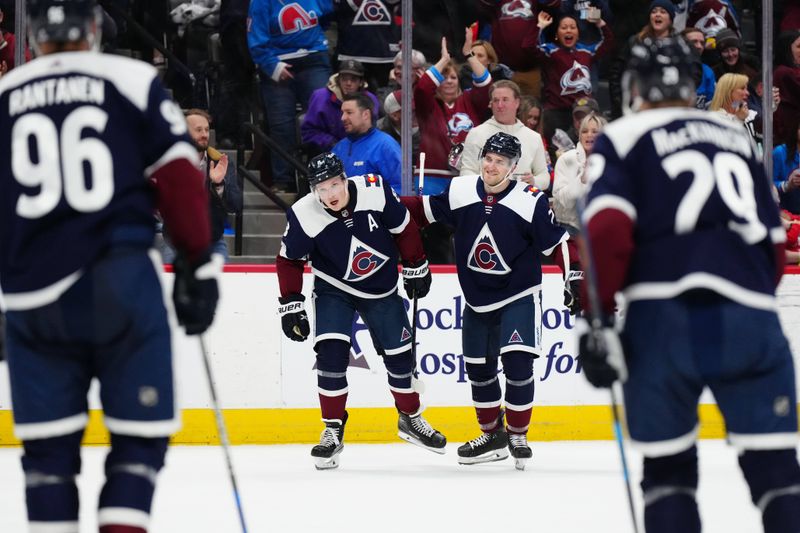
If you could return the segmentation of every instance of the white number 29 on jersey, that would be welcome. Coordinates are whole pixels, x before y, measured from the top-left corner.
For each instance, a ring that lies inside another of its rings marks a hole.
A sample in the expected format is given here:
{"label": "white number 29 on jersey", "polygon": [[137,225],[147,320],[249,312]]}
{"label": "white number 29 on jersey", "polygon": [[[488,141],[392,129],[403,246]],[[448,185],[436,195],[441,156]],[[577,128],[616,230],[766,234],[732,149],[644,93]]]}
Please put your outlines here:
{"label": "white number 29 on jersey", "polygon": [[[106,129],[108,114],[101,109],[91,106],[83,106],[72,111],[64,120],[59,133],[53,120],[41,113],[27,114],[17,120],[12,130],[12,172],[16,180],[23,186],[40,189],[33,195],[22,194],[17,201],[16,211],[19,216],[30,219],[37,219],[51,212],[60,202],[62,195],[70,207],[81,212],[95,212],[107,206],[113,196],[114,184],[112,156],[106,144],[97,138],[81,138],[83,130],[88,128],[100,134]],[[91,182],[87,184],[85,172],[85,163],[91,168]],[[36,151],[36,162],[33,161],[31,150],[31,137]]]}
{"label": "white number 29 on jersey", "polygon": [[725,204],[734,215],[744,220],[743,224],[732,220],[728,224],[729,229],[739,234],[749,244],[754,244],[766,238],[768,232],[765,226],[758,217],[753,178],[747,163],[738,155],[726,152],[717,153],[712,162],[704,153],[694,150],[683,150],[666,157],[661,164],[668,176],[673,180],[683,173],[692,173],[693,180],[677,208],[675,223],[675,234],[684,234],[693,231],[699,219],[702,210],[711,195],[716,188]]}

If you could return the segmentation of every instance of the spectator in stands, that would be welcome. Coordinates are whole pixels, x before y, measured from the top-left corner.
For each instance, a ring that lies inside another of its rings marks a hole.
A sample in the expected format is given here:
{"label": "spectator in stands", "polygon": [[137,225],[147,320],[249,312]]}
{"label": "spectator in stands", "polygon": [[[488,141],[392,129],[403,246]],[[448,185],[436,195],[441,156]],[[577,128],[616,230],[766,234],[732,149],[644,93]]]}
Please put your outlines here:
{"label": "spectator in stands", "polygon": [[339,61],[356,60],[364,65],[364,77],[370,87],[375,89],[387,85],[393,59],[400,48],[399,44],[401,28],[396,22],[399,18],[400,0],[373,0],[369,2],[336,2],[337,43],[336,50]]}
{"label": "spectator in stands", "polygon": [[[7,72],[15,67],[15,55],[16,39],[14,33],[0,29],[0,77]],[[4,20],[4,12],[0,6],[0,25]],[[30,55],[26,49],[26,54],[29,59]]]}
{"label": "spectator in stands", "polygon": [[346,132],[343,127],[341,118],[342,114],[341,109],[343,98],[358,92],[364,92],[373,102],[373,122],[377,120],[378,99],[373,93],[366,91],[367,85],[364,78],[365,72],[363,65],[358,61],[351,59],[347,59],[340,62],[338,72],[330,77],[327,86],[320,88],[313,92],[308,104],[308,109],[301,124],[301,135],[302,141],[311,156],[330,150],[332,146],[345,137]]}
{"label": "spectator in stands", "polygon": [[[400,90],[397,90],[388,94],[384,100],[384,109],[385,115],[378,120],[376,128],[391,136],[398,144],[402,144],[401,133],[402,115],[402,94]],[[411,115],[412,123],[412,161],[418,161],[420,150],[419,146],[420,142],[420,138],[419,129],[412,99],[412,111]]]}
{"label": "spectator in stands", "polygon": [[800,265],[800,215],[793,214],[786,210],[781,210],[781,219],[783,227],[786,231],[787,237],[785,257],[787,264]]}
{"label": "spectator in stands", "polygon": [[775,50],[775,57],[774,84],[780,91],[781,101],[774,115],[774,128],[776,143],[788,143],[800,119],[800,30],[796,29],[788,32],[781,33],[778,38]]}
{"label": "spectator in stands", "polygon": [[571,124],[571,108],[576,99],[592,95],[592,87],[590,69],[596,58],[607,52],[613,45],[613,36],[610,28],[601,17],[591,20],[602,33],[602,39],[594,44],[586,44],[581,41],[576,19],[571,16],[562,16],[555,26],[555,34],[553,41],[549,41],[545,30],[553,24],[553,19],[548,13],[541,11],[538,16],[537,26],[525,39],[523,46],[539,57],[542,63],[544,85],[542,91],[542,96],[544,107],[544,135],[549,141],[557,128],[568,130]]}
{"label": "spectator in stands", "polygon": [[720,62],[713,66],[714,75],[717,80],[726,73],[736,73],[745,75],[752,78],[761,74],[757,59],[743,53],[740,39],[733,30],[726,28],[719,31],[715,39],[716,49],[719,53],[720,57]]}
{"label": "spectator in stands", "polygon": [[516,116],[520,105],[520,90],[517,84],[508,80],[495,81],[490,91],[490,108],[493,116],[480,125],[471,129],[465,140],[460,169],[460,175],[473,175],[480,174],[482,161],[481,152],[487,140],[496,133],[503,132],[516,137],[520,142],[523,149],[512,178],[533,185],[542,190],[549,190],[551,186],[544,146],[540,134],[526,127]]}
{"label": "spectator in stands", "polygon": [[331,151],[339,157],[343,163],[347,175],[378,174],[399,194],[402,186],[401,167],[401,152],[399,143],[387,134],[373,127],[374,105],[373,99],[363,93],[354,93],[344,97],[341,107],[341,120],[347,135],[333,146]]}
{"label": "spectator in stands", "polygon": [[567,134],[574,143],[578,143],[580,134],[581,124],[586,116],[592,113],[600,115],[601,111],[599,104],[594,98],[586,97],[581,97],[573,103],[571,111],[571,124]]}
{"label": "spectator in stands", "polygon": [[[471,50],[482,65],[488,69],[492,77],[492,81],[509,80],[513,77],[514,73],[509,67],[504,64],[499,62],[498,56],[493,46],[487,41],[479,39],[473,42]],[[472,87],[472,71],[468,64],[463,64],[459,74],[460,87],[464,90],[468,89]]]}
{"label": "spectator in stands", "polygon": [[[209,211],[211,231],[212,253],[221,254],[227,262],[229,256],[228,247],[224,237],[224,227],[229,213],[240,213],[243,205],[242,193],[237,181],[235,165],[229,165],[228,156],[218,151],[209,145],[209,138],[211,117],[206,111],[199,109],[186,110],[185,115],[189,133],[199,153],[198,165],[206,177],[206,185],[209,191]],[[175,257],[175,251],[168,238],[169,228],[162,228],[164,242],[160,249],[164,263],[172,263]]]}
{"label": "spectator in stands", "polygon": [[616,119],[622,115],[622,88],[621,84],[622,74],[627,68],[631,48],[635,43],[640,42],[647,38],[654,40],[658,40],[675,35],[673,24],[677,10],[671,0],[654,0],[650,3],[648,11],[649,15],[648,22],[636,35],[631,36],[626,44],[612,62],[609,68],[609,88],[611,104],[611,118]]}
{"label": "spectator in stands", "polygon": [[573,17],[577,22],[579,32],[581,36],[581,41],[588,44],[595,44],[603,39],[602,31],[592,21],[596,20],[600,18],[610,24],[612,23],[612,12],[608,0],[561,0],[560,10],[562,14]]}
{"label": "spectator in stands", "polygon": [[594,112],[590,112],[582,120],[579,126],[579,141],[574,149],[563,153],[557,160],[554,171],[553,194],[553,204],[552,208],[558,222],[567,229],[571,236],[578,235],[580,226],[577,209],[577,202],[588,190],[589,186],[584,172],[588,155],[590,154],[595,140],[607,122],[605,118]]}
{"label": "spectator in stands", "polygon": [[535,97],[531,95],[522,95],[521,97],[520,108],[518,112],[518,117],[523,123],[527,127],[541,135],[542,131],[542,118],[543,108],[541,102]]}
{"label": "spectator in stands", "polygon": [[695,76],[696,91],[695,106],[699,109],[706,109],[713,97],[716,84],[716,78],[713,71],[709,66],[702,62],[702,56],[705,49],[705,38],[703,32],[696,28],[688,27],[683,30],[681,34],[688,44],[697,59],[698,70]]}
{"label": "spectator in stands", "polygon": [[472,39],[471,29],[467,28],[465,42],[462,52],[467,58],[473,73],[473,88],[462,92],[458,82],[458,68],[451,58],[445,37],[441,42],[441,57],[414,86],[414,98],[421,137],[420,150],[426,153],[426,170],[425,193],[437,194],[445,189],[451,177],[457,174],[458,162],[465,138],[474,125],[479,124],[482,113],[489,103],[489,92],[492,80],[489,72],[471,51]]}
{"label": "spectator in stands", "polygon": [[756,122],[757,112],[750,110],[748,102],[749,96],[748,85],[749,81],[748,77],[742,74],[727,73],[718,80],[714,96],[709,106],[709,111],[714,111],[731,120],[741,123],[755,140],[757,140]]}
{"label": "spectator in stands", "polygon": [[792,132],[789,136],[786,143],[777,146],[773,151],[773,180],[778,192],[781,207],[796,215],[800,215],[800,131],[800,125],[796,122]]}
{"label": "spectator in stands", "polygon": [[[261,92],[270,135],[279,146],[291,154],[297,146],[296,109],[299,105],[304,111],[314,90],[325,86],[331,73],[327,41],[320,20],[331,13],[332,3],[326,0],[296,0],[287,6],[268,0],[252,0],[249,9],[248,43],[252,59],[258,68],[261,79]],[[276,154],[272,154],[272,184],[280,190],[296,192],[296,182],[292,168],[287,162]]]}
{"label": "spectator in stands", "polygon": [[[417,50],[412,50],[411,55],[412,78],[415,82],[424,75],[427,63],[427,59],[422,53]],[[401,89],[402,79],[402,52],[398,52],[393,59],[393,68],[389,75],[389,87],[392,87],[392,90]]]}

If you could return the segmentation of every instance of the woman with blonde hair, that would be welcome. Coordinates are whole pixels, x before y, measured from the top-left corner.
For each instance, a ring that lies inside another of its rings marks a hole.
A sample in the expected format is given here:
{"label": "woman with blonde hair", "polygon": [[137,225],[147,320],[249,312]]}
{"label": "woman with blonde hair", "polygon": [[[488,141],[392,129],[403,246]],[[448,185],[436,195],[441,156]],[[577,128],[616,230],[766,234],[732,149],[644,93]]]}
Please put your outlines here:
{"label": "woman with blonde hair", "polygon": [[761,137],[761,121],[757,113],[749,108],[748,103],[749,92],[748,87],[749,79],[745,74],[725,73],[717,82],[713,98],[709,106],[709,111],[716,112],[729,119],[741,123],[755,140],[759,141]]}
{"label": "woman with blonde hair", "polygon": [[587,158],[591,151],[595,141],[603,127],[607,124],[607,120],[601,115],[591,112],[582,119],[579,128],[579,141],[576,147],[563,153],[556,162],[554,171],[553,194],[553,204],[552,208],[558,222],[567,229],[571,236],[578,234],[579,222],[577,208],[577,201],[588,192],[588,185],[584,174]]}

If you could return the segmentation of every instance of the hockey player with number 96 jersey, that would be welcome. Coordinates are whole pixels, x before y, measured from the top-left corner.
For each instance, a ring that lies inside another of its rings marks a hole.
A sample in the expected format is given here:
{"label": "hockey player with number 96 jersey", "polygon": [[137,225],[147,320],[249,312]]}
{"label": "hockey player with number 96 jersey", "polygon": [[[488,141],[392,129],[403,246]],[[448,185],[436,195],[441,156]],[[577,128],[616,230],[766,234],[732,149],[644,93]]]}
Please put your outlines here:
{"label": "hockey player with number 96 jersey", "polygon": [[[700,533],[701,523],[695,496],[698,484],[697,439],[699,426],[697,405],[705,386],[710,389],[724,418],[728,442],[739,451],[738,460],[754,501],[761,511],[765,533],[800,532],[800,467],[797,460],[797,404],[793,360],[776,312],[775,289],[783,271],[785,234],[758,151],[745,129],[712,113],[691,109],[694,94],[692,54],[681,38],[646,40],[632,48],[631,61],[622,82],[634,113],[606,126],[587,161],[587,177],[591,187],[583,217],[598,281],[591,329],[584,323],[578,346],[584,374],[595,387],[610,387],[618,379],[623,382],[627,427],[634,446],[644,454],[643,477],[644,522],[647,533]],[[615,293],[621,292],[627,305],[622,333],[614,328]]]}

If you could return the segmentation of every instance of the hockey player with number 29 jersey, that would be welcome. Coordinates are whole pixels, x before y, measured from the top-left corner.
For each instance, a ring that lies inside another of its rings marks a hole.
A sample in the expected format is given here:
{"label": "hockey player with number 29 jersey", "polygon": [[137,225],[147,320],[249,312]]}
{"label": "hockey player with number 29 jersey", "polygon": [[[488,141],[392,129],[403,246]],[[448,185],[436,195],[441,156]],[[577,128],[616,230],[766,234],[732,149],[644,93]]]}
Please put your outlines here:
{"label": "hockey player with number 29 jersey", "polygon": [[324,153],[309,161],[309,182],[313,192],[295,203],[287,213],[287,226],[276,263],[280,287],[279,312],[284,333],[290,340],[302,342],[311,334],[302,293],[302,277],[305,263],[310,260],[314,277],[313,297],[315,326],[314,334],[320,407],[325,425],[320,443],[311,450],[318,470],[338,467],[348,413],[345,409],[348,393],[347,368],[349,363],[352,327],[355,313],[359,313],[367,326],[376,349],[383,358],[387,370],[389,387],[399,413],[398,433],[404,440],[437,453],[444,453],[446,439],[423,418],[418,389],[414,387],[416,362],[413,357],[411,328],[404,305],[398,293],[398,251],[402,258],[404,286],[409,298],[424,297],[429,292],[431,277],[417,228],[389,185],[379,175],[346,176],[342,162],[334,153]]}

